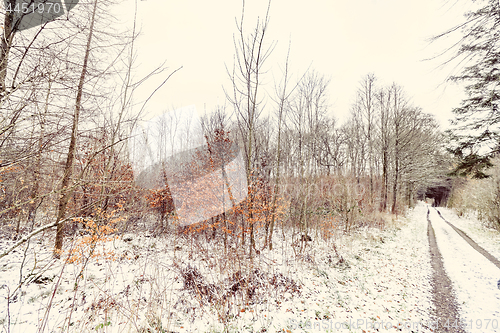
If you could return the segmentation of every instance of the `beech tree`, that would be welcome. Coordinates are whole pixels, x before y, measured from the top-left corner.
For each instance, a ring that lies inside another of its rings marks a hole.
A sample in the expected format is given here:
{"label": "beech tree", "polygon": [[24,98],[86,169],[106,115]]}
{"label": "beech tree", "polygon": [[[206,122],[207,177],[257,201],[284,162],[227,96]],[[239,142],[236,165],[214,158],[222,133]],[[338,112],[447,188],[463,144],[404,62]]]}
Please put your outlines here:
{"label": "beech tree", "polygon": [[275,90],[276,96],[273,100],[276,104],[277,132],[275,151],[274,184],[274,188],[272,202],[272,214],[270,222],[266,226],[266,245],[268,244],[271,251],[273,247],[272,237],[274,230],[276,215],[277,201],[280,194],[280,178],[282,175],[281,168],[282,170],[282,133],[284,122],[286,118],[286,112],[288,109],[290,96],[295,88],[289,89],[289,81],[290,77],[289,68],[289,63],[290,45],[289,47],[282,79],[280,83],[275,84]]}
{"label": "beech tree", "polygon": [[[44,200],[58,191],[51,187],[50,181],[59,170],[52,165],[53,172],[48,173],[48,164],[56,154],[47,152],[56,152],[60,146],[59,136],[66,130],[67,120],[65,111],[66,91],[63,87],[71,81],[71,71],[68,61],[60,61],[65,56],[69,56],[68,52],[60,53],[67,44],[73,42],[76,35],[63,21],[47,22],[27,30],[20,31],[20,20],[15,19],[16,11],[6,11],[3,16],[2,40],[0,54],[0,140],[2,168],[13,166],[23,174],[23,178],[27,180],[24,191],[16,196],[15,202],[11,201],[3,210],[7,212],[19,210],[15,233],[18,237],[24,210],[31,229],[34,227],[36,212]],[[64,29],[67,34],[63,40],[56,33]],[[15,1],[9,1],[8,5],[14,8]]]}
{"label": "beech tree", "polygon": [[[135,24],[131,33],[116,32],[111,28],[110,1],[94,1],[90,3],[80,3],[77,11],[70,12],[63,18],[23,31],[12,30],[8,42],[4,46],[2,56],[4,93],[1,98],[0,135],[1,152],[0,173],[9,168],[14,168],[7,177],[18,176],[13,173],[22,172],[25,176],[22,184],[16,185],[12,198],[0,203],[0,216],[14,212],[18,217],[15,234],[20,232],[21,216],[26,216],[26,224],[31,227],[17,246],[35,234],[49,228],[57,227],[55,251],[57,257],[62,249],[64,224],[74,216],[87,213],[97,206],[104,212],[109,208],[116,210],[116,203],[125,195],[131,195],[130,186],[132,180],[130,167],[126,162],[123,143],[127,136],[125,122],[133,123],[133,118],[129,113],[132,93],[139,85],[153,75],[161,74],[166,69],[161,65],[145,77],[135,82],[131,79],[134,54]],[[56,215],[53,222],[40,226],[40,221],[35,222],[36,213],[43,203],[44,212],[50,212],[56,204]],[[90,144],[81,149],[82,140]],[[5,186],[12,180],[7,179],[0,185]],[[40,229],[32,230],[37,224]],[[5,20],[10,20],[7,12]],[[83,192],[74,192],[78,188]],[[76,200],[81,194],[82,200]]]}
{"label": "beech tree", "polygon": [[349,167],[351,174],[355,177],[358,184],[360,183],[360,179],[364,175],[366,167],[367,151],[367,146],[366,137],[364,134],[364,126],[362,117],[360,104],[358,102],[352,106],[351,112],[351,116],[348,121],[343,127],[342,129],[346,138],[347,150],[349,158]]}
{"label": "beech tree", "polygon": [[450,167],[450,162],[446,155],[444,147],[444,138],[435,119],[432,115],[426,114],[422,112],[417,108],[412,108],[407,118],[407,134],[403,139],[402,145],[403,151],[400,167],[401,173],[401,182],[406,192],[405,196],[408,206],[412,206],[417,190],[438,185],[445,180]]}
{"label": "beech tree", "polygon": [[68,188],[70,180],[73,174],[73,165],[75,157],[79,120],[82,103],[83,90],[86,79],[91,48],[91,45],[94,33],[94,27],[98,5],[96,0],[92,5],[91,15],[88,22],[89,26],[87,41],[85,48],[84,55],[81,67],[80,76],[78,83],[73,116],[73,120],[69,147],[61,184],[61,191],[56,219],[57,229],[55,243],[55,256],[59,258],[62,249],[63,241],[63,231],[64,225],[61,221],[64,219],[66,212],[66,207],[73,192]]}
{"label": "beech tree", "polygon": [[332,118],[326,118],[319,126],[316,133],[317,149],[314,151],[316,160],[319,166],[326,170],[326,175],[334,174],[339,175],[341,172],[346,160],[346,156],[344,147],[346,147],[347,137],[344,131],[336,127],[336,121]]}
{"label": "beech tree", "polygon": [[[254,167],[256,162],[255,146],[256,142],[255,131],[256,126],[263,109],[262,89],[262,76],[265,72],[264,66],[274,47],[274,43],[266,47],[266,40],[270,17],[269,13],[271,2],[269,1],[266,14],[263,20],[258,20],[253,30],[248,35],[244,27],[245,19],[245,0],[243,4],[241,19],[236,23],[238,35],[234,37],[235,53],[235,62],[232,70],[227,70],[232,83],[232,93],[226,92],[226,96],[235,110],[238,122],[238,135],[242,140],[242,144],[245,155],[247,180],[249,191],[247,202],[250,238],[250,257],[255,246],[253,218],[253,195],[255,191]],[[245,219],[242,219],[242,241],[245,245],[245,236],[247,227]]]}
{"label": "beech tree", "polygon": [[299,82],[290,102],[290,110],[287,117],[294,134],[293,149],[291,153],[294,159],[294,167],[299,183],[293,196],[295,204],[293,215],[303,234],[306,240],[308,236],[309,220],[308,212],[311,198],[310,191],[310,187],[313,181],[313,177],[318,173],[318,164],[315,158],[316,152],[320,147],[317,134],[324,120],[328,110],[327,95],[326,93],[329,82],[325,77],[315,71],[309,71]]}
{"label": "beech tree", "polygon": [[377,114],[376,113],[376,88],[375,83],[376,79],[373,74],[369,74],[362,80],[360,89],[358,92],[358,103],[360,103],[360,109],[363,126],[362,125],[364,138],[367,145],[367,162],[369,171],[370,183],[370,200],[373,204],[374,194],[374,176],[376,167],[375,162],[374,149],[376,133],[376,129],[375,127]]}
{"label": "beech tree", "polygon": [[390,107],[392,103],[393,96],[390,89],[386,88],[382,88],[376,95],[379,112],[378,130],[379,134],[378,142],[380,157],[380,163],[382,167],[382,191],[380,209],[382,211],[386,211],[388,203],[389,173],[391,137],[389,121],[390,121]]}
{"label": "beech tree", "polygon": [[[422,112],[419,108],[412,105],[402,87],[396,84],[385,87],[379,87],[375,85],[375,75],[368,75],[361,80],[361,85],[356,94],[356,99],[351,110],[351,116],[342,129],[345,139],[346,158],[349,172],[355,177],[358,184],[365,178],[368,182],[370,205],[377,203],[381,211],[385,211],[389,208],[392,213],[397,213],[399,204],[404,197],[406,203],[411,204],[416,191],[436,181],[445,174],[446,163],[438,156],[442,156],[443,138],[439,135],[438,127],[434,118]],[[441,161],[441,167],[436,161]],[[375,184],[381,185],[378,189]]]}

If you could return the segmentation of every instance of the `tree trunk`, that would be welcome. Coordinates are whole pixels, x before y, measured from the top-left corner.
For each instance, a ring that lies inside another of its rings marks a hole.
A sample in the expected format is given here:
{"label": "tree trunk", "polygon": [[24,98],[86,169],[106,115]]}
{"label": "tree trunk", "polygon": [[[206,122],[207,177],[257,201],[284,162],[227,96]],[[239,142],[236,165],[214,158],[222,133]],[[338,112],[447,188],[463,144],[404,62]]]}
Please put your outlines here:
{"label": "tree trunk", "polygon": [[[14,17],[15,11],[6,12],[4,16],[3,34],[1,39],[0,54],[0,100],[5,97],[6,89],[6,79],[8,62],[9,54],[15,32],[13,29]],[[16,0],[9,0],[7,6],[10,6],[10,8],[15,8]]]}
{"label": "tree trunk", "polygon": [[396,150],[395,165],[395,173],[393,189],[393,194],[392,213],[394,214],[396,213],[397,197],[397,189],[399,178],[398,180],[399,174],[399,166],[398,153]]}
{"label": "tree trunk", "polygon": [[385,212],[387,208],[388,192],[388,161],[387,152],[384,148],[383,155],[383,198],[381,208],[383,212]]}
{"label": "tree trunk", "polygon": [[[46,99],[45,103],[44,116],[40,115],[41,120],[40,123],[40,134],[38,140],[38,149],[35,163],[33,171],[33,185],[30,197],[32,200],[28,206],[27,226],[31,225],[31,229],[33,228],[36,214],[37,206],[41,203],[42,199],[37,199],[38,193],[39,191],[40,179],[41,159],[43,147],[43,139],[45,132],[45,116],[48,112],[49,98],[51,90],[51,83],[49,80],[49,85]],[[16,230],[16,237],[17,237],[19,230]]]}
{"label": "tree trunk", "polygon": [[68,188],[69,183],[73,173],[73,164],[75,156],[76,146],[76,142],[83,90],[90,53],[96,12],[97,10],[97,0],[94,3],[87,42],[81,73],[79,81],[75,105],[70,143],[61,186],[62,189],[59,200],[57,217],[56,221],[57,225],[54,254],[55,258],[59,258],[63,243],[63,233],[64,223],[60,223],[58,222],[64,220],[67,206],[73,190]]}

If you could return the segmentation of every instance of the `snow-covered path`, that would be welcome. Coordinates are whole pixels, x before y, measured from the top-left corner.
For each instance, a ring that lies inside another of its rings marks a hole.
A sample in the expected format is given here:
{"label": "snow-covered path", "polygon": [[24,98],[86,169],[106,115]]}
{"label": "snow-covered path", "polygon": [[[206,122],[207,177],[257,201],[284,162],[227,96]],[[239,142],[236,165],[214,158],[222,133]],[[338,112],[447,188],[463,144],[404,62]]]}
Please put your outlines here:
{"label": "snow-covered path", "polygon": [[[68,264],[62,273],[62,263],[51,259],[52,238],[40,237],[32,241],[28,250],[23,276],[34,273],[40,275],[39,283],[25,284],[16,296],[8,299],[18,284],[25,251],[21,249],[0,260],[0,333],[49,332],[85,332],[92,331],[112,333],[131,332],[256,332],[405,332],[432,332],[429,327],[432,289],[429,282],[431,272],[425,215],[427,208],[421,204],[404,217],[394,218],[386,228],[363,228],[325,240],[317,236],[302,254],[292,247],[290,235],[281,240],[282,232],[275,232],[276,249],[263,251],[250,270],[244,266],[249,260],[243,260],[239,269],[237,257],[232,261],[234,268],[224,264],[230,260],[213,242],[207,242],[204,237],[194,239],[167,234],[157,238],[139,234],[128,234],[104,245],[114,250],[116,260],[91,261],[86,268],[77,290],[74,289],[76,276],[81,268],[79,264]],[[259,297],[250,303],[241,302],[239,294],[228,299],[226,303],[208,303],[183,284],[183,274],[177,267],[196,267],[201,284],[213,284],[227,289],[226,283],[240,268],[247,277],[252,272],[257,272],[262,281],[274,276],[276,281],[254,288]],[[334,240],[345,261],[340,265],[331,246]],[[10,246],[11,241],[0,238],[0,248]],[[226,321],[220,321],[220,313],[229,313]],[[50,269],[39,271],[43,264],[53,264]],[[300,293],[286,286],[300,285]]]}
{"label": "snow-covered path", "polygon": [[[446,272],[451,281],[459,311],[462,328],[467,332],[500,332],[500,291],[496,284],[500,278],[500,269],[473,248],[449,225],[439,216],[436,210],[431,208],[429,217],[435,233],[437,244],[443,260]],[[441,321],[440,326],[444,324]],[[447,323],[451,325],[455,323]]]}
{"label": "snow-covered path", "polygon": [[[156,237],[139,234],[125,234],[103,245],[115,251],[115,260],[90,261],[76,289],[75,280],[82,265],[75,263],[64,264],[53,260],[51,254],[53,239],[39,236],[24,249],[20,248],[0,261],[0,333],[31,332],[83,332],[92,331],[112,333],[162,331],[187,332],[436,332],[432,320],[433,304],[448,304],[433,299],[431,254],[429,250],[427,208],[424,203],[420,203],[405,216],[392,217],[384,229],[363,227],[325,240],[312,234],[314,239],[301,254],[295,249],[290,236],[283,231],[275,234],[276,249],[263,251],[253,262],[228,257],[218,243],[203,238],[179,237],[172,233]],[[450,279],[458,309],[455,316],[464,320],[464,332],[500,332],[500,290],[495,286],[500,276],[500,269],[475,250],[431,208],[429,216],[446,273]],[[445,218],[463,231],[496,258],[500,258],[500,233],[479,228],[479,222],[459,218],[450,210],[439,208]],[[196,267],[196,286],[214,285],[218,287],[211,303],[188,287],[185,270],[190,267]],[[234,285],[235,273],[245,277],[257,295],[251,302],[245,302],[243,291],[233,292],[227,299],[222,297]],[[334,241],[344,260],[341,265],[332,247]],[[0,238],[0,249],[9,247],[12,241]],[[27,281],[16,291],[20,278]],[[441,321],[439,327],[455,325]],[[448,332],[459,332],[451,327]]]}

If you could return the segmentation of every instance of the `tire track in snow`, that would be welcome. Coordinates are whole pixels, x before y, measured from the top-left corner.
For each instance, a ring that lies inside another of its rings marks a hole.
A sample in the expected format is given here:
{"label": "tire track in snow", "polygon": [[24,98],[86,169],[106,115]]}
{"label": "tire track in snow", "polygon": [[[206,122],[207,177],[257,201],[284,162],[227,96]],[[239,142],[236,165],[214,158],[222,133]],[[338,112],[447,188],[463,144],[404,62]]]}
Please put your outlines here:
{"label": "tire track in snow", "polygon": [[464,239],[476,250],[489,260],[491,262],[499,268],[500,268],[500,260],[499,260],[488,252],[483,248],[480,246],[473,240],[464,232],[460,229],[456,227],[451,223],[444,218],[441,213],[437,208],[434,208],[442,219],[449,225]]}
{"label": "tire track in snow", "polygon": [[439,251],[433,227],[429,217],[429,208],[427,212],[429,247],[431,255],[431,265],[433,269],[432,282],[433,291],[434,317],[434,321],[438,323],[436,326],[436,332],[464,332],[460,328],[456,331],[453,328],[440,325],[440,321],[449,319],[450,322],[454,322],[460,319],[459,314],[453,292],[451,280],[448,277],[444,268],[442,256]]}
{"label": "tire track in snow", "polygon": [[[496,257],[493,261],[484,253],[488,253],[467,236],[464,237],[465,233],[461,233],[449,223],[440,218],[434,211],[431,215],[428,209],[428,224],[435,232],[435,238],[438,250],[441,255],[445,272],[451,282],[450,287],[453,291],[459,313],[459,317],[465,325],[464,330],[468,332],[500,332],[500,291],[497,287],[497,281],[500,277],[500,268],[495,264]],[[439,327],[443,328],[443,318],[438,314],[440,321]],[[438,303],[435,308],[438,309]]]}

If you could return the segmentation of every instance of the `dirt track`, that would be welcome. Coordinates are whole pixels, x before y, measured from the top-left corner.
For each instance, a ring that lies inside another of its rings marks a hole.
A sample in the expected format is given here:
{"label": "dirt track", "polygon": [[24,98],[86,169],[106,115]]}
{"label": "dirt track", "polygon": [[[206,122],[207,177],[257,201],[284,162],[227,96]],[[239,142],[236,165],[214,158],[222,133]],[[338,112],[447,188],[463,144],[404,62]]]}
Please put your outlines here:
{"label": "dirt track", "polygon": [[445,219],[444,218],[441,214],[438,209],[435,208],[440,217],[449,225],[465,240],[477,251],[480,253],[485,257],[491,262],[499,268],[500,268],[500,260],[499,260],[493,256],[480,246],[461,230],[457,228],[452,224]]}
{"label": "dirt track", "polygon": [[433,287],[433,301],[435,308],[433,315],[434,327],[436,328],[435,332],[466,332],[459,328],[455,328],[444,325],[449,319],[449,323],[461,322],[452,288],[452,284],[445,271],[441,255],[438,248],[433,227],[432,226],[429,216],[429,209],[427,213],[428,229],[428,234],[431,258],[431,263],[433,270],[432,282],[431,283]]}

